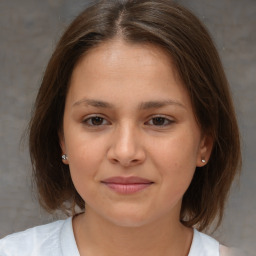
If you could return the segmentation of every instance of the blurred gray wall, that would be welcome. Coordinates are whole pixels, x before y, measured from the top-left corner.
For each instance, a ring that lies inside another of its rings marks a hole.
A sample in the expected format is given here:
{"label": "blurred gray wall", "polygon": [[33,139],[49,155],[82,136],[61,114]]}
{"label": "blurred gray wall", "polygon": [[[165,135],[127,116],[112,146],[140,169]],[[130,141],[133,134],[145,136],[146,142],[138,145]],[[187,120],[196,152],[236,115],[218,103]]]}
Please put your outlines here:
{"label": "blurred gray wall", "polygon": [[[37,205],[36,198],[31,191],[30,178],[31,170],[26,146],[20,146],[20,139],[26,127],[29,117],[31,107],[42,77],[43,72],[53,48],[66,25],[81,11],[88,1],[72,0],[0,0],[0,144],[0,237],[36,225],[52,221],[54,217],[47,214]],[[223,225],[214,235],[228,245],[239,246],[254,254],[256,250],[255,236],[256,226],[256,202],[255,198],[256,172],[256,84],[256,0],[180,0],[176,1],[190,8],[206,24],[214,38],[231,85],[241,130],[244,162],[240,186],[234,186],[228,203]]]}

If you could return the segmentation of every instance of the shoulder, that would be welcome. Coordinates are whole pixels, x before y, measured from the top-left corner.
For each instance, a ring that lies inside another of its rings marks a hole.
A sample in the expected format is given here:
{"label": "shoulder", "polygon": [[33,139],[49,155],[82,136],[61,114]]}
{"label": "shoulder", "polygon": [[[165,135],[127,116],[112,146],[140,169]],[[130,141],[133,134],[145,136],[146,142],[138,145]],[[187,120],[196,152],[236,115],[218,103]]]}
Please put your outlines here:
{"label": "shoulder", "polygon": [[221,245],[220,246],[220,256],[253,256],[251,255],[250,255],[247,253],[236,248],[231,248]]}
{"label": "shoulder", "polygon": [[192,242],[190,252],[188,256],[220,256],[219,253],[219,248],[220,246],[218,241],[213,238],[194,229],[193,241]]}
{"label": "shoulder", "polygon": [[61,251],[60,244],[60,236],[61,230],[65,222],[69,221],[69,218],[65,221],[61,220],[48,224],[34,227],[21,232],[15,233],[7,236],[0,240],[0,255],[3,256],[29,255],[35,255],[39,256],[44,255],[59,255],[60,249]]}
{"label": "shoulder", "polygon": [[211,237],[194,229],[194,235],[192,243],[190,252],[188,256],[250,256],[245,253],[235,248],[229,248],[220,244],[218,241]]}

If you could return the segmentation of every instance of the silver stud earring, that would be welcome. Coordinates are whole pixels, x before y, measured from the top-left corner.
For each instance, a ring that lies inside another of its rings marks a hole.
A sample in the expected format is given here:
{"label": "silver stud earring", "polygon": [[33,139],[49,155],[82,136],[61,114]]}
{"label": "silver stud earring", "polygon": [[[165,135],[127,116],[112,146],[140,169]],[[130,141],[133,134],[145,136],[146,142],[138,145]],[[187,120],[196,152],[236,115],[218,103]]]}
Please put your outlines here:
{"label": "silver stud earring", "polygon": [[63,160],[68,160],[68,158],[66,154],[63,154],[62,157]]}
{"label": "silver stud earring", "polygon": [[200,160],[203,162],[201,163],[206,163],[206,160],[204,159]]}

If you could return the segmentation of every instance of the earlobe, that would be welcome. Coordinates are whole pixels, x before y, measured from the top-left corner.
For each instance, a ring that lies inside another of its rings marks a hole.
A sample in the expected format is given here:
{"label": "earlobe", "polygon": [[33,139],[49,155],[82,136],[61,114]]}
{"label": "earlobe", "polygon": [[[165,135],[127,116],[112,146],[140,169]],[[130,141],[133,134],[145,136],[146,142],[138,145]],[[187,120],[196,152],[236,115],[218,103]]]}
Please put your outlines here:
{"label": "earlobe", "polygon": [[59,132],[58,135],[59,139],[59,143],[62,151],[62,155],[59,157],[61,158],[63,163],[66,164],[68,164],[68,158],[66,152],[66,148],[64,136],[63,132]]}
{"label": "earlobe", "polygon": [[207,135],[206,135],[202,138],[198,152],[197,163],[197,167],[201,167],[205,166],[208,162],[209,161],[213,146],[213,138],[211,136]]}

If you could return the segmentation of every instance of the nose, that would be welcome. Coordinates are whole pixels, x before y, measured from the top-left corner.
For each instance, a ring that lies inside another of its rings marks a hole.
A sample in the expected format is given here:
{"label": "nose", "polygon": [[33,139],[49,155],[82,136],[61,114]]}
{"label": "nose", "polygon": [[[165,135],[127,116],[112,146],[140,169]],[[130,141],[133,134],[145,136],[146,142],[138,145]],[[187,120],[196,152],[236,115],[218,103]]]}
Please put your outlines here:
{"label": "nose", "polygon": [[113,133],[111,144],[111,145],[107,153],[107,156],[110,161],[115,164],[119,164],[125,167],[135,166],[144,162],[146,157],[145,150],[144,150],[140,136],[138,132],[132,125],[126,125],[124,124],[118,128],[117,127]]}

